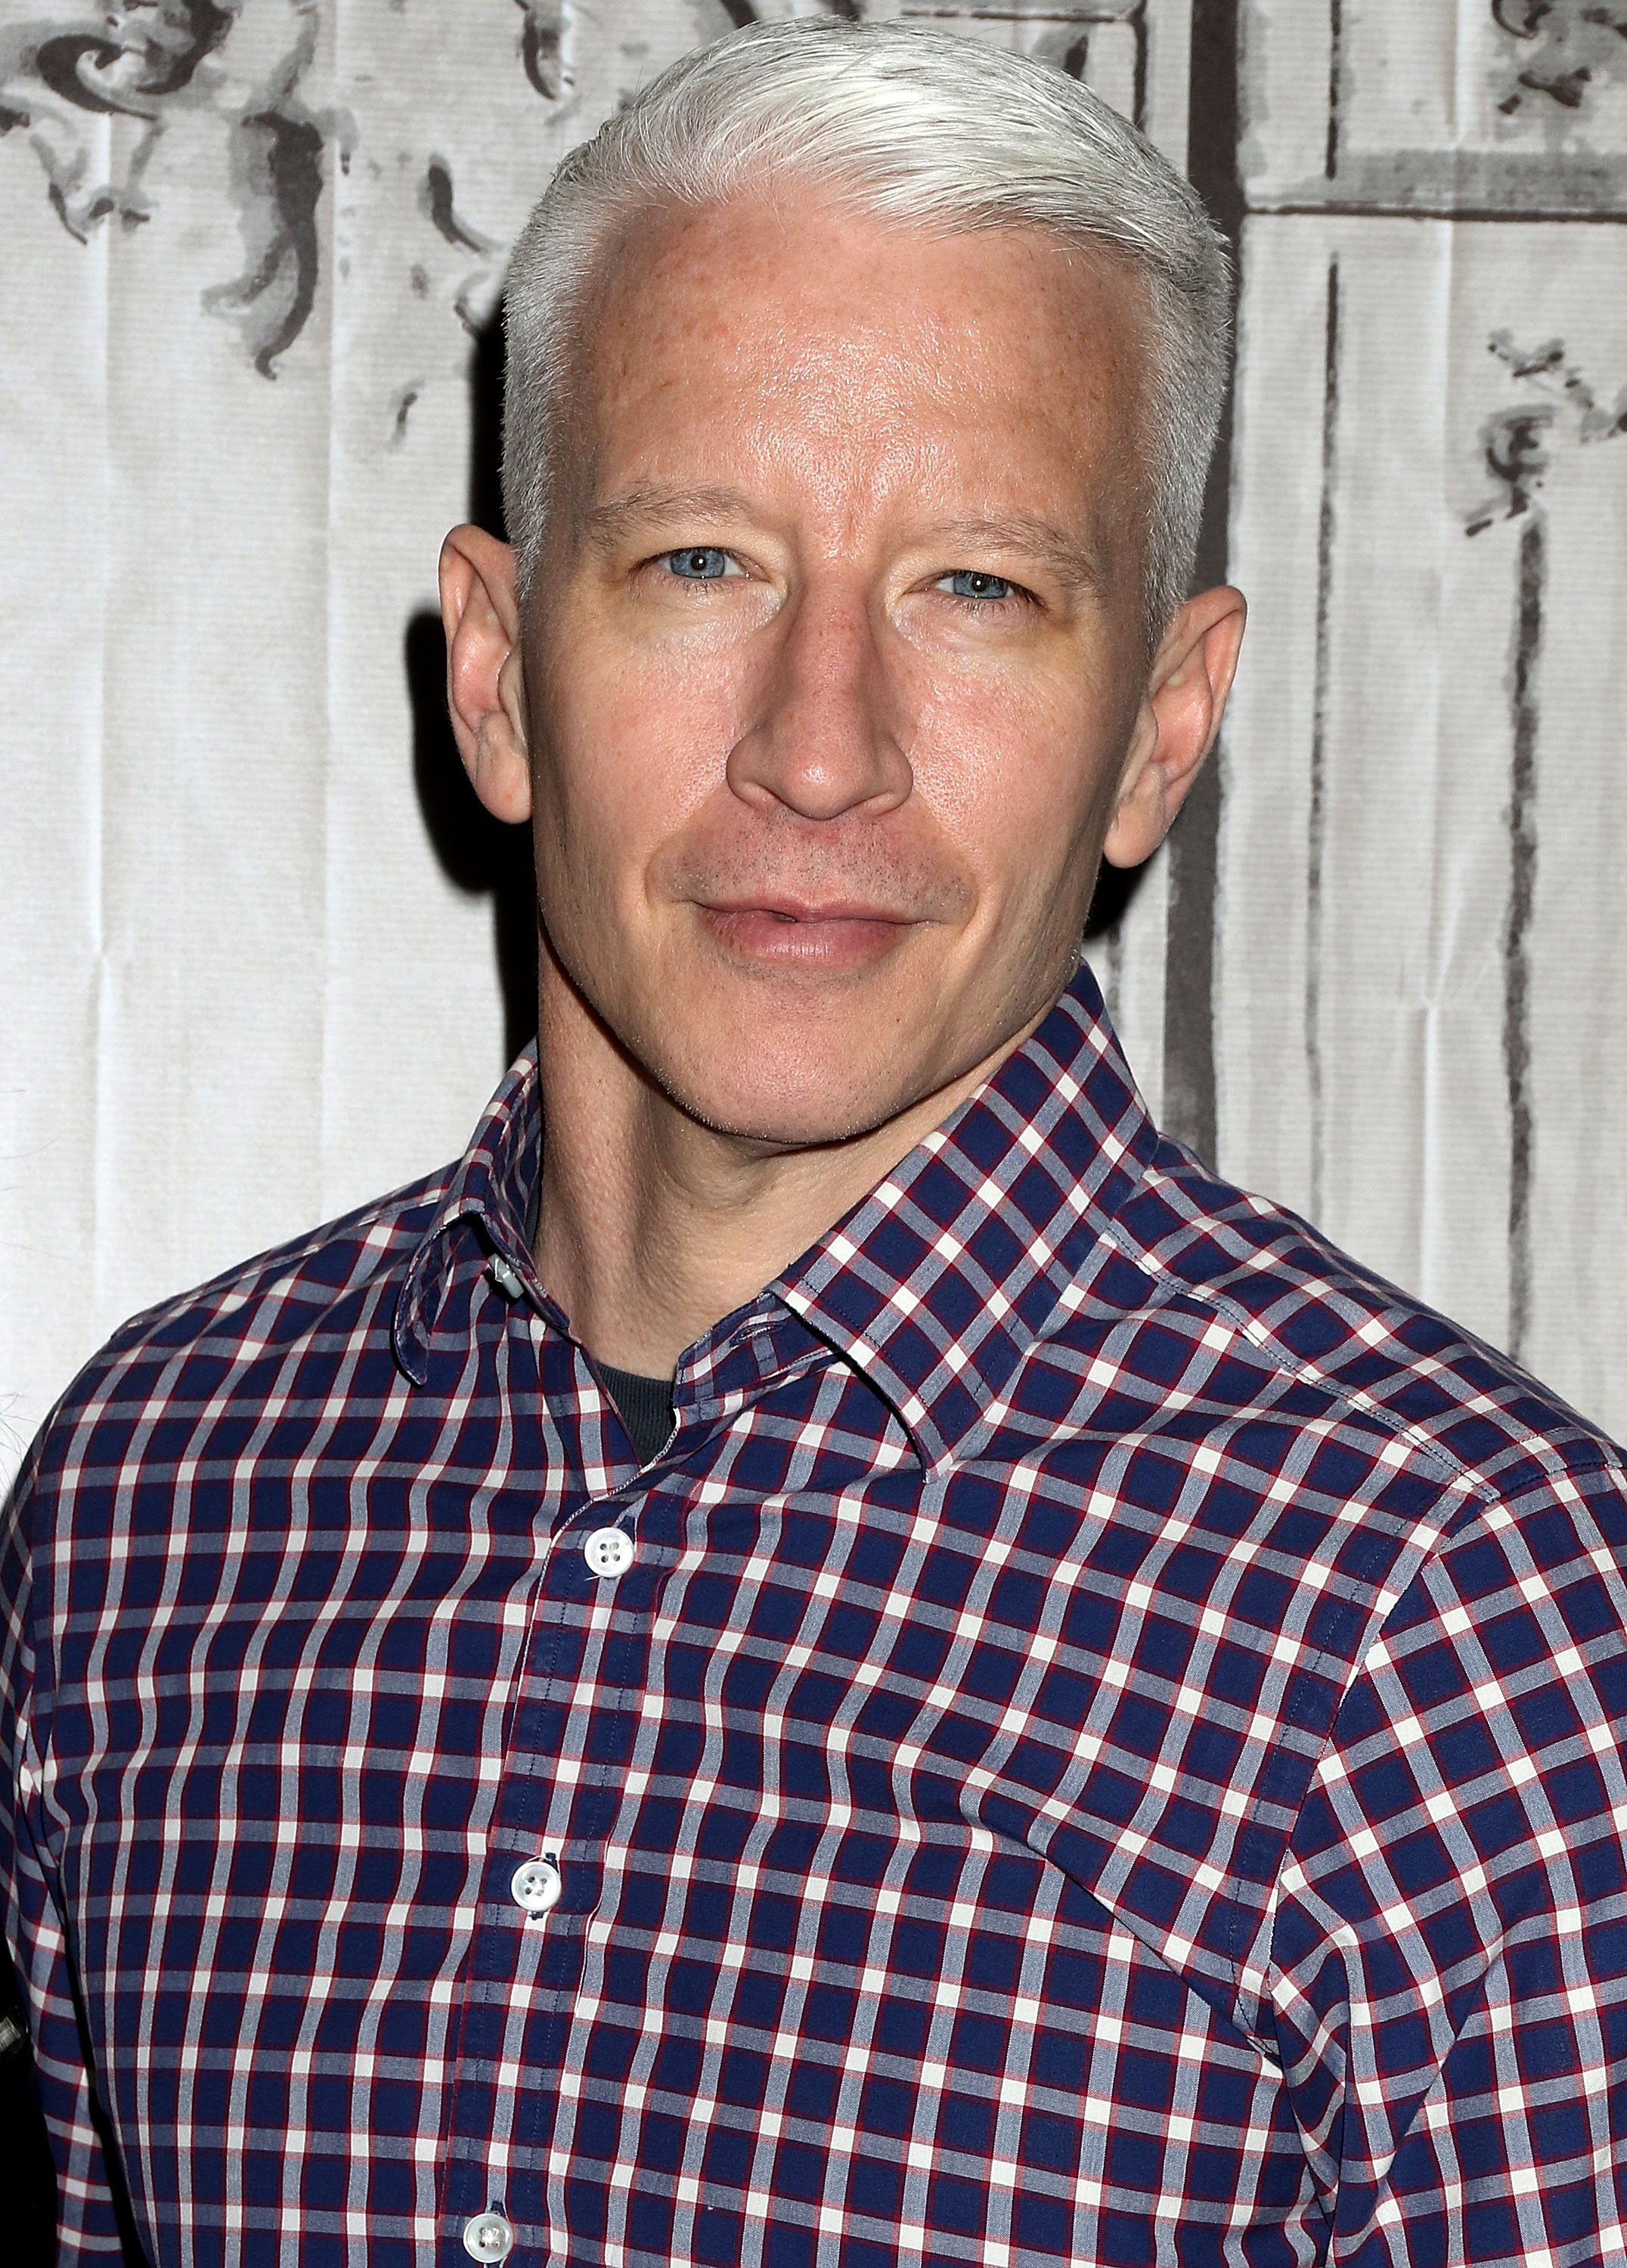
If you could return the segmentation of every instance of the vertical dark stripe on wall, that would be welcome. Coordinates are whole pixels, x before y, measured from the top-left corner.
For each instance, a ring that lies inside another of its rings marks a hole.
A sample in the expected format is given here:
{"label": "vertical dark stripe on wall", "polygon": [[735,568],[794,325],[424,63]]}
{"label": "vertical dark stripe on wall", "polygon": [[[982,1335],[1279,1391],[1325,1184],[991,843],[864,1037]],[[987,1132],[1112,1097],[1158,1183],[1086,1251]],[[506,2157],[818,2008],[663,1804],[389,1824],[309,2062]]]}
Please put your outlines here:
{"label": "vertical dark stripe on wall", "polygon": [[1344,88],[1343,23],[1343,0],[1329,0],[1329,50],[1328,91],[1328,116],[1324,166],[1325,178],[1331,182],[1336,175],[1340,151],[1341,115]]}
{"label": "vertical dark stripe on wall", "polygon": [[[1169,900],[1167,938],[1163,1119],[1169,1131],[1212,1164],[1217,1155],[1217,1091],[1215,1054],[1215,931],[1223,767],[1216,759],[1201,771],[1167,845]],[[1243,198],[1239,166],[1238,0],[1192,0],[1188,166],[1189,177],[1237,254],[1240,250]],[[1196,577],[1198,588],[1226,581],[1229,554],[1228,517],[1233,423],[1233,402],[1227,399],[1208,485]]]}
{"label": "vertical dark stripe on wall", "polygon": [[1311,1219],[1321,1224],[1325,1190],[1325,1109],[1321,1041],[1324,858],[1327,810],[1327,733],[1331,648],[1331,590],[1336,530],[1341,300],[1337,260],[1329,263],[1327,280],[1318,534],[1314,666],[1307,836],[1306,950],[1304,1035],[1307,1081]]}
{"label": "vertical dark stripe on wall", "polygon": [[1539,717],[1536,680],[1541,649],[1547,555],[1545,519],[1539,508],[1527,521],[1519,544],[1516,622],[1510,687],[1513,747],[1510,806],[1510,891],[1505,933],[1505,1001],[1503,1045],[1510,1124],[1510,1174],[1508,1218],[1509,1314],[1507,1346],[1515,1359],[1522,1359],[1530,1316],[1531,1274],[1530,1198],[1534,1138],[1530,1084],[1529,1007],[1530,977],[1529,937],[1534,905],[1537,854],[1535,799]]}
{"label": "vertical dark stripe on wall", "polygon": [[1133,120],[1137,128],[1144,128],[1145,123],[1148,63],[1148,33],[1146,0],[1138,0],[1131,13],[1134,39]]}

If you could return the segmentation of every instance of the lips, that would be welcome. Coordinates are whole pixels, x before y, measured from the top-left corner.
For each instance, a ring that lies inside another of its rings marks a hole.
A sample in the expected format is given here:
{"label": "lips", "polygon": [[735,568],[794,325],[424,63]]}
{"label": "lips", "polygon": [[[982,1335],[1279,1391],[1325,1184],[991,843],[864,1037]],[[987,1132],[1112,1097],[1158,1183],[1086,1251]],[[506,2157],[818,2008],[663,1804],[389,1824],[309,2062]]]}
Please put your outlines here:
{"label": "lips", "polygon": [[831,973],[859,968],[887,957],[917,924],[911,917],[851,902],[814,903],[777,897],[772,900],[735,904],[701,904],[698,909],[703,924],[718,944],[733,955],[765,968]]}

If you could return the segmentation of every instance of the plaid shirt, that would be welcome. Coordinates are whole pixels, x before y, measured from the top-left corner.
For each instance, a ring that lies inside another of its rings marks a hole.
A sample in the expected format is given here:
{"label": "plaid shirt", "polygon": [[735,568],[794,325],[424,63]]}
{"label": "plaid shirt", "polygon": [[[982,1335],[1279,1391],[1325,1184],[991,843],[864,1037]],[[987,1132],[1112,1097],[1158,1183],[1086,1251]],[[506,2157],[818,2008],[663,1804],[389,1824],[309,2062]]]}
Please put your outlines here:
{"label": "plaid shirt", "polygon": [[72,1388],[25,1469],[6,1546],[0,1881],[59,2156],[64,2260],[112,2253],[111,2144],[154,2264],[666,2263],[794,2268],[1086,2264],[1583,2264],[1622,2257],[1627,2084],[1627,1499],[1619,1454],[1495,1356],[1348,1264],[1292,1217],[1220,1184],[1152,1129],[1083,973],[1031,1041],[833,1232],[683,1358],[670,1444],[643,1469],[525,1246],[540,1134],[535,1064],[521,1061],[458,1167],[129,1324]]}

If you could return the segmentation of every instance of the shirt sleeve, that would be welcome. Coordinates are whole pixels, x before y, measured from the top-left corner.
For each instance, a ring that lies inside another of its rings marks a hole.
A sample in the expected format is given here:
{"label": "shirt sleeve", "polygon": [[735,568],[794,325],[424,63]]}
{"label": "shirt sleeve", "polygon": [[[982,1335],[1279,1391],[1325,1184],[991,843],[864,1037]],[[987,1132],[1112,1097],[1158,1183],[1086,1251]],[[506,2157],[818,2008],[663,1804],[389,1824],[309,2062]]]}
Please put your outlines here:
{"label": "shirt sleeve", "polygon": [[1619,1470],[1550,1475],[1518,1499],[1472,1508],[1390,1612],[1344,1702],[1290,1844],[1263,1962],[1243,1984],[1259,2004],[1261,2042],[1278,2058],[1329,2222],[1327,2259],[1339,2268],[1583,2268],[1627,2255],[1627,1496]]}
{"label": "shirt sleeve", "polygon": [[34,1706],[45,1707],[35,1650],[31,1535],[48,1497],[40,1485],[40,1452],[36,1446],[5,1506],[0,1533],[0,1918],[27,2007],[41,2100],[56,2170],[58,2263],[121,2257],[121,2237],[81,2034],[62,1916],[61,1889],[52,1857],[47,1768]]}

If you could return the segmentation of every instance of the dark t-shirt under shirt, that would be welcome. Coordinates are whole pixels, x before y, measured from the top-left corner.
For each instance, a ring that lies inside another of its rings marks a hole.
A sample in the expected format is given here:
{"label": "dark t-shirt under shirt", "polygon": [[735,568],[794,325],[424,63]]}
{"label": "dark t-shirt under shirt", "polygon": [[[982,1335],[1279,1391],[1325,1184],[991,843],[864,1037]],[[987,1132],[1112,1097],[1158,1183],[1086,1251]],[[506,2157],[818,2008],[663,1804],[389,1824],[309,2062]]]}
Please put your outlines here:
{"label": "dark t-shirt under shirt", "polygon": [[672,1380],[649,1377],[595,1362],[593,1371],[615,1407],[642,1464],[649,1462],[664,1447],[674,1428]]}

